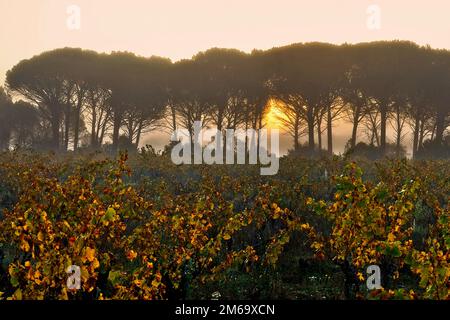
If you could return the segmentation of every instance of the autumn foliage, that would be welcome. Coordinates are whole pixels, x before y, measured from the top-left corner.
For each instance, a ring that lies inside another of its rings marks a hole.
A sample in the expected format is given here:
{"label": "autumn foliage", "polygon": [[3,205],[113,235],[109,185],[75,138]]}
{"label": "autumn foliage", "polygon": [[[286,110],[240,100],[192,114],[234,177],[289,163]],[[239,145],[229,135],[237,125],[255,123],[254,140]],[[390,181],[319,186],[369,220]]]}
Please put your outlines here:
{"label": "autumn foliage", "polygon": [[[216,290],[228,298],[278,298],[289,292],[294,292],[294,277],[301,293],[290,293],[289,298],[316,297],[311,291],[309,280],[299,280],[303,274],[314,275],[312,279],[336,277],[327,287],[336,287],[338,292],[324,290],[318,294],[333,298],[404,299],[449,299],[450,226],[448,162],[440,161],[421,162],[389,161],[382,163],[349,163],[341,159],[327,159],[317,162],[290,158],[282,159],[280,175],[272,177],[260,177],[257,168],[217,166],[174,166],[161,156],[157,157],[143,153],[130,157],[124,154],[114,161],[99,155],[89,161],[87,156],[60,157],[23,153],[5,153],[0,157],[2,213],[0,223],[0,297],[4,299],[160,299],[209,298]],[[382,289],[370,291],[365,286],[367,265],[378,264],[382,271]],[[67,267],[77,265],[81,270],[81,290],[68,290],[67,285]]]}

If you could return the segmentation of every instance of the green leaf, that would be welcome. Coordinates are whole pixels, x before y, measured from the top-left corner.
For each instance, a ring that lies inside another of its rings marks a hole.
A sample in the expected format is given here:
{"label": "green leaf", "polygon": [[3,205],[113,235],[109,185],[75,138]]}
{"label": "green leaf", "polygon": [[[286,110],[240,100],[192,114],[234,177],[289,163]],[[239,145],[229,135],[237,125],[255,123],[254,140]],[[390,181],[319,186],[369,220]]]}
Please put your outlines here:
{"label": "green leaf", "polygon": [[18,288],[14,293],[13,295],[16,300],[22,300],[22,292],[20,288]]}
{"label": "green leaf", "polygon": [[15,276],[11,276],[10,281],[10,282],[13,287],[17,287],[19,285],[19,281],[18,280]]}
{"label": "green leaf", "polygon": [[114,209],[110,207],[106,212],[106,214],[101,218],[102,222],[105,221],[113,221],[116,215],[116,213],[115,209]]}
{"label": "green leaf", "polygon": [[396,244],[392,247],[386,247],[385,251],[385,255],[395,257],[399,257],[401,256],[401,252]]}
{"label": "green leaf", "polygon": [[440,215],[439,222],[440,224],[445,225],[448,223],[448,217],[446,215],[442,215],[441,217]]}
{"label": "green leaf", "polygon": [[445,237],[445,241],[446,249],[449,250],[450,248],[450,236],[446,236],[448,237]]}
{"label": "green leaf", "polygon": [[110,281],[113,286],[119,283],[121,275],[121,272],[119,271],[110,271],[108,276],[108,280]]}
{"label": "green leaf", "polygon": [[394,246],[392,249],[392,256],[396,257],[400,257],[401,256],[401,252],[398,247],[399,246]]}

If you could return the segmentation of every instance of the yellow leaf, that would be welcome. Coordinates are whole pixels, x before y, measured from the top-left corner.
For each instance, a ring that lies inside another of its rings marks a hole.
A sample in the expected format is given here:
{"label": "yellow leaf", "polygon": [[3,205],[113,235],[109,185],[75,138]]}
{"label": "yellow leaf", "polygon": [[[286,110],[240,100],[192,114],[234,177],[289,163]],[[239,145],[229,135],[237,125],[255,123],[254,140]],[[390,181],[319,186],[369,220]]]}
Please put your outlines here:
{"label": "yellow leaf", "polygon": [[93,249],[89,247],[87,247],[85,251],[85,259],[89,261],[89,262],[93,262],[95,258],[95,249]]}
{"label": "yellow leaf", "polygon": [[303,230],[309,229],[309,224],[305,223],[306,224],[301,224],[300,226],[302,230]]}
{"label": "yellow leaf", "polygon": [[134,284],[139,287],[142,285],[142,280],[137,279],[133,281]]}
{"label": "yellow leaf", "polygon": [[160,283],[158,280],[154,279],[151,284],[152,284],[153,287],[157,287],[161,284]]}
{"label": "yellow leaf", "polygon": [[226,234],[223,235],[223,239],[226,240],[232,239],[231,238],[231,236],[230,235],[226,233]]}
{"label": "yellow leaf", "polygon": [[81,279],[84,283],[85,282],[89,279],[89,272],[84,265],[83,267],[82,265],[81,270]]}
{"label": "yellow leaf", "polygon": [[389,233],[388,236],[388,241],[391,242],[395,241],[395,235],[393,233]]}
{"label": "yellow leaf", "polygon": [[100,266],[99,260],[98,262],[98,259],[94,259],[92,266],[95,270],[96,269]]}
{"label": "yellow leaf", "polygon": [[61,291],[61,293],[59,297],[60,297],[60,300],[68,300],[69,298],[67,293],[67,289],[64,287]]}
{"label": "yellow leaf", "polygon": [[21,244],[21,249],[26,252],[29,252],[30,251],[30,247],[29,243],[25,240],[23,240]]}
{"label": "yellow leaf", "polygon": [[357,276],[360,281],[364,281],[364,277],[360,271],[359,273],[358,271]]}
{"label": "yellow leaf", "polygon": [[19,288],[14,292],[13,296],[15,300],[22,300],[22,292],[20,288]]}

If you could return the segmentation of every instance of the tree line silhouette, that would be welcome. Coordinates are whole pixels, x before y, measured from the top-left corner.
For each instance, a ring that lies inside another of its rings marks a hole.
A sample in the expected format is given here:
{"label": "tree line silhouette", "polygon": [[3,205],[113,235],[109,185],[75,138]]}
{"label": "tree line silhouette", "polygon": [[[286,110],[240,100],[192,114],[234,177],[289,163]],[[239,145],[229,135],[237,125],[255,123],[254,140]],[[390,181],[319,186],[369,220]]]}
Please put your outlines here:
{"label": "tree line silhouette", "polygon": [[[6,90],[0,89],[0,148],[23,147],[61,151],[86,147],[97,149],[108,143],[111,153],[124,146],[139,146],[143,134],[155,130],[186,128],[193,134],[194,121],[202,120],[204,126],[214,125],[219,129],[259,129],[264,127],[270,98],[276,100],[281,112],[279,120],[294,140],[293,151],[313,154],[324,149],[322,135],[327,137],[326,151],[333,155],[333,127],[339,121],[347,121],[352,124],[352,133],[346,148],[351,151],[361,146],[358,142],[364,140],[380,155],[403,155],[405,143],[411,131],[413,156],[433,155],[449,157],[450,141],[448,130],[450,123],[450,51],[420,46],[408,41],[381,41],[368,43],[336,45],[321,43],[294,44],[267,50],[255,50],[249,54],[233,49],[214,48],[197,54],[192,58],[173,63],[169,59],[153,56],[147,59],[128,52],[97,53],[93,51],[71,48],[56,49],[19,62],[6,74]],[[388,127],[392,128],[392,144],[388,140]],[[307,144],[302,146],[299,139],[307,136]]]}

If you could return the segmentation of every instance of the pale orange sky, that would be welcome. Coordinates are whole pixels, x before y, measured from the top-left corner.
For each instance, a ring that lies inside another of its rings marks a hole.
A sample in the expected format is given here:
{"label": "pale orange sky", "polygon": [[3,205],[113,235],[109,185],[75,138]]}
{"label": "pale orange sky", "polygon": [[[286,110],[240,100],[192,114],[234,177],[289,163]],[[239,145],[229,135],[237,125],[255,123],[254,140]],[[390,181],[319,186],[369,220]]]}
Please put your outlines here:
{"label": "pale orange sky", "polygon": [[[411,1],[403,0],[316,0],[312,1],[290,0],[146,0],[0,0],[0,84],[4,79],[4,73],[20,60],[50,49],[67,46],[88,48],[99,51],[126,50],[147,56],[154,54],[169,57],[174,60],[190,57],[197,52],[214,46],[223,47],[232,47],[248,51],[254,48],[263,49],[295,42],[322,41],[335,43],[368,41],[380,39],[404,39],[441,48],[450,48],[450,0]],[[81,7],[81,29],[77,31],[69,30],[66,25],[67,16],[66,9],[71,4]],[[381,30],[369,30],[366,25],[368,15],[366,11],[370,4],[378,4],[381,10]]]}
{"label": "pale orange sky", "polygon": [[[65,46],[86,48],[104,52],[115,50],[128,50],[144,56],[159,55],[174,59],[189,58],[198,51],[217,46],[237,48],[248,52],[255,48],[264,49],[296,42],[320,41],[335,43],[399,39],[410,40],[437,48],[450,48],[450,0],[308,0],[158,0],[0,0],[0,86],[3,82],[5,72],[22,59],[30,57],[43,51]],[[78,5],[81,10],[81,30],[69,30],[66,24],[68,16],[66,10],[69,5]],[[381,29],[371,31],[367,26],[367,8],[375,3],[381,10]]]}

